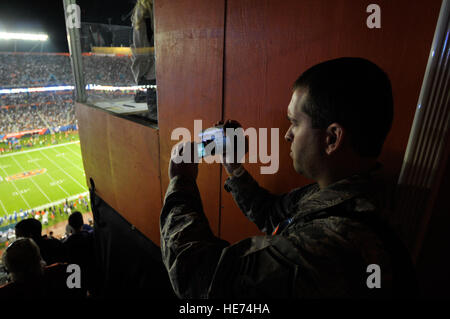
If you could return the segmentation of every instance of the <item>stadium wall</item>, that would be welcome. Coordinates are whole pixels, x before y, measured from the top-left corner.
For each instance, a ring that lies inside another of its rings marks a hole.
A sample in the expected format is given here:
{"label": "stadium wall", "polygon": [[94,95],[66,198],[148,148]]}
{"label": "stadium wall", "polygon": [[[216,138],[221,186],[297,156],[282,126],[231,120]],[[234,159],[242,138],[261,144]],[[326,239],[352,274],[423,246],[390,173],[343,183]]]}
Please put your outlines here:
{"label": "stadium wall", "polygon": [[158,130],[118,117],[110,113],[76,102],[76,116],[78,120],[80,143],[86,177],[86,183],[90,188],[90,178],[94,181],[98,195],[125,218],[128,222],[135,226],[145,235],[155,243],[159,245],[159,214],[162,207],[162,199],[159,164],[159,134]]}

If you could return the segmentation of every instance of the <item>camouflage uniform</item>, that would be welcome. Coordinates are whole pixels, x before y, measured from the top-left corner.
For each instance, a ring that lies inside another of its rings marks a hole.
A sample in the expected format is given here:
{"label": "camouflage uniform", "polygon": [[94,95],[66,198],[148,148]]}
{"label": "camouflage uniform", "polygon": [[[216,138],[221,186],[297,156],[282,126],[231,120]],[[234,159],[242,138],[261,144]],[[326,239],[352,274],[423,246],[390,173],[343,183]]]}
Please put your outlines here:
{"label": "camouflage uniform", "polygon": [[[321,190],[316,183],[299,188],[283,195],[274,195],[259,186],[255,180],[246,172],[242,176],[229,178],[225,184],[225,189],[230,192],[244,214],[268,235],[252,237],[231,245],[213,235],[203,212],[200,196],[195,182],[185,177],[177,176],[171,180],[161,215],[161,246],[163,259],[174,289],[178,296],[184,298],[281,298],[390,297],[393,293],[393,258],[388,248],[394,240],[386,239],[387,230],[378,221],[384,199],[380,192],[382,184],[376,182],[376,175],[373,171],[366,174],[350,176]],[[369,264],[378,264],[381,270],[381,289],[369,289],[366,282],[371,273],[366,272]],[[410,264],[409,256],[401,244],[393,244],[398,247],[393,255],[405,257]],[[277,235],[271,234],[279,225]],[[400,265],[405,271],[408,266]]]}

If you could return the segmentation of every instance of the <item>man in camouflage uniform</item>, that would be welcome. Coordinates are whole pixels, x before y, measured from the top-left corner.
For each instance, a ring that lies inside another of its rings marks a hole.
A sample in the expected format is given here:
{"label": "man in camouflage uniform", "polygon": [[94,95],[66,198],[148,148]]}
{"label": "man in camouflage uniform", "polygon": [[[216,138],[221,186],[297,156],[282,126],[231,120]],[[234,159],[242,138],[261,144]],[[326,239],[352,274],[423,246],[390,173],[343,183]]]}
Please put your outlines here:
{"label": "man in camouflage uniform", "polygon": [[[196,180],[198,169],[197,164],[171,162],[169,168],[170,181],[160,219],[162,256],[176,294],[182,298],[332,298],[403,297],[416,286],[410,256],[401,242],[383,221],[386,202],[383,182],[379,175],[380,164],[376,160],[392,124],[393,104],[391,85],[387,75],[373,63],[360,58],[342,58],[321,63],[305,71],[294,84],[293,93],[287,112],[291,124],[284,138],[291,143],[291,154],[295,171],[318,182],[281,195],[274,195],[261,188],[240,163],[223,163],[229,176],[224,187],[230,192],[243,213],[268,235],[251,237],[232,245],[214,236],[204,214]],[[373,273],[372,267],[378,267],[379,274]],[[185,144],[181,152],[193,144]]]}

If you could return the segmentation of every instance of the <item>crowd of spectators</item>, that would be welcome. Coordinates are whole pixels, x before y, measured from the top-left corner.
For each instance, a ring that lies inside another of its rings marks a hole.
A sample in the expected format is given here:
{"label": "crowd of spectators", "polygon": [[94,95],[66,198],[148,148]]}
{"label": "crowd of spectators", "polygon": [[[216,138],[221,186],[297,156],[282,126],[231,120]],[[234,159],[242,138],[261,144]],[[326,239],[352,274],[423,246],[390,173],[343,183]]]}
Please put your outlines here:
{"label": "crowd of spectators", "polygon": [[[0,53],[0,81],[0,87],[46,86],[61,85],[73,85],[73,78],[69,56],[62,55],[17,54],[9,53]],[[110,56],[88,55],[82,57],[86,84],[111,85],[130,85],[134,83],[133,76],[131,70],[131,59],[127,56]]]}
{"label": "crowd of spectators", "polygon": [[47,128],[55,128],[67,125],[71,125],[75,123],[75,117],[72,98],[64,95],[60,95],[53,92],[45,92],[41,93],[29,93],[15,94],[0,99],[1,106],[9,105],[9,108],[0,108],[0,134],[6,134],[13,133],[35,129]]}
{"label": "crowd of spectators", "polygon": [[[52,236],[42,235],[42,224],[38,219],[32,218],[25,219],[16,224],[15,231],[16,239],[7,247],[2,256],[2,267],[0,271],[3,275],[0,286],[0,299],[26,298],[32,299],[37,298],[86,298],[90,296],[95,296],[96,282],[96,272],[93,236],[93,228],[84,223],[82,214],[77,211],[71,213],[68,220],[69,232],[65,238],[61,240]],[[74,273],[73,278],[68,278],[71,274],[71,268]]]}
{"label": "crowd of spectators", "polygon": [[[73,103],[73,90],[72,91],[43,92],[0,94],[0,135],[44,128],[54,128],[75,124],[75,119]],[[73,79],[69,55],[24,54],[0,53],[0,88],[31,87],[42,86],[73,85]],[[83,59],[84,74],[86,84],[117,86],[127,86],[135,84],[131,70],[131,59],[127,56],[85,55]],[[124,92],[118,91],[114,92],[88,91],[88,98],[95,100],[106,98],[115,98],[133,95],[136,92]]]}
{"label": "crowd of spectators", "polygon": [[85,79],[86,84],[108,85],[123,86],[135,85],[134,79],[131,70],[131,59],[127,56],[118,57],[116,56],[103,56],[93,55],[91,56],[83,56],[83,63]]}
{"label": "crowd of spectators", "polygon": [[2,53],[0,56],[0,65],[3,65],[0,69],[0,87],[8,87],[35,86],[60,85],[64,84],[68,85],[73,82],[69,56],[57,55],[16,54],[8,53]]}

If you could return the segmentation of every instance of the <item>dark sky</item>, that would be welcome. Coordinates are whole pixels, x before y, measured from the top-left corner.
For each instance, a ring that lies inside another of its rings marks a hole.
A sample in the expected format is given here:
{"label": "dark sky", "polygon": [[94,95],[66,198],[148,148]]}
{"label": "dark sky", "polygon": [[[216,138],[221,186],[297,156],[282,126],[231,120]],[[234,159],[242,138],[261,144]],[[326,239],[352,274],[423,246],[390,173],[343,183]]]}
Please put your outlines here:
{"label": "dark sky", "polygon": [[[63,0],[0,0],[0,30],[34,32],[40,32],[47,33],[50,38],[48,45],[53,51],[60,52],[68,52],[63,7]],[[81,10],[81,22],[88,22],[108,23],[108,18],[111,18],[111,24],[131,25],[129,17],[123,21],[123,19],[132,9],[136,0],[76,0]]]}

